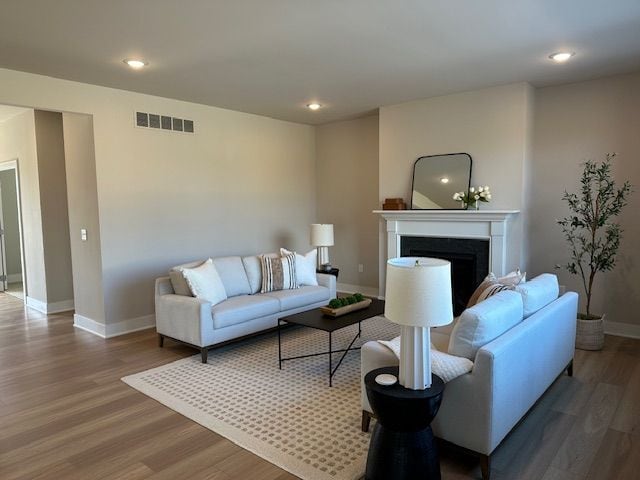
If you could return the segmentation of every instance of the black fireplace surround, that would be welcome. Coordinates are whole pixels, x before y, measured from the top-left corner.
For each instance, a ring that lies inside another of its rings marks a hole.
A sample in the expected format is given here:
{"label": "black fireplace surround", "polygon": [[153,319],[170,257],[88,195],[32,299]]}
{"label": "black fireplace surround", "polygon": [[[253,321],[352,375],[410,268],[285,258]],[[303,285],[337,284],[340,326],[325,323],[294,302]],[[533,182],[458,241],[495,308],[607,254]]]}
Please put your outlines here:
{"label": "black fireplace surround", "polygon": [[405,257],[429,257],[438,258],[450,261],[452,265],[452,290],[454,315],[458,316],[466,308],[466,304],[476,288],[489,272],[489,254],[490,248],[489,239],[449,238],[438,237],[402,236],[400,240],[400,256]]}

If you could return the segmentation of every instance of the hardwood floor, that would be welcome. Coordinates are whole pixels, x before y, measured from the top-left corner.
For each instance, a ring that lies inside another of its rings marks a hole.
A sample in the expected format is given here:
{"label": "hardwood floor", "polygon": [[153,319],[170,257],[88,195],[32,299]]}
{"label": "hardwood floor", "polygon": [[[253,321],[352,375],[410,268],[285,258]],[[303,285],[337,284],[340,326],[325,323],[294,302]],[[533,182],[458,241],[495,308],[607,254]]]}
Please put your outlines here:
{"label": "hardwood floor", "polygon": [[[74,328],[71,314],[45,315],[24,307],[19,299],[0,293],[0,479],[214,479],[218,480],[241,479],[286,480],[295,477],[130,388],[119,380],[123,376],[198,353],[168,341],[163,349],[158,348],[154,330],[148,330],[106,340]],[[561,377],[526,418],[498,449],[493,458],[492,479],[571,480],[640,479],[640,341],[608,336],[603,352],[576,351],[574,377]],[[479,463],[476,459],[452,450],[441,451],[443,480],[480,479]]]}

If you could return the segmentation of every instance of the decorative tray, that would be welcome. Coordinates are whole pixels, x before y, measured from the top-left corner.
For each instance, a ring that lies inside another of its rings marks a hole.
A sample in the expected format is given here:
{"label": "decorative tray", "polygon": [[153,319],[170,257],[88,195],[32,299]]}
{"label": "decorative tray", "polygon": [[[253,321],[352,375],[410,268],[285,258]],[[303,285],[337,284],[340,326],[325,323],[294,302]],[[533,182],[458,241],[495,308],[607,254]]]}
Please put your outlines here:
{"label": "decorative tray", "polygon": [[337,308],[332,308],[328,306],[320,307],[320,310],[325,314],[330,316],[337,317],[346,314],[350,312],[355,311],[366,308],[371,304],[372,300],[368,298],[356,303],[345,306]]}

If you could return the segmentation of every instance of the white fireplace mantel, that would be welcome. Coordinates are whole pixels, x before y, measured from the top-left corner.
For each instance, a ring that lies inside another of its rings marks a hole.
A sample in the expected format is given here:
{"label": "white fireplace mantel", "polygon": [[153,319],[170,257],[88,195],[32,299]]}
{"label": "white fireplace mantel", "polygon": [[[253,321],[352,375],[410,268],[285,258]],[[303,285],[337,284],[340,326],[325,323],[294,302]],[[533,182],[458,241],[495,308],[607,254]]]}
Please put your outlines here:
{"label": "white fireplace mantel", "polygon": [[[378,214],[386,220],[387,259],[400,256],[400,240],[402,236],[417,236],[451,238],[465,238],[488,239],[490,243],[490,257],[489,264],[492,272],[499,276],[505,274],[512,266],[507,264],[516,252],[509,252],[509,248],[515,248],[520,242],[510,242],[509,237],[512,233],[514,220],[520,212],[516,210],[376,210],[372,213]],[[381,269],[381,291],[384,284],[384,269]],[[515,258],[520,257],[518,252]]]}

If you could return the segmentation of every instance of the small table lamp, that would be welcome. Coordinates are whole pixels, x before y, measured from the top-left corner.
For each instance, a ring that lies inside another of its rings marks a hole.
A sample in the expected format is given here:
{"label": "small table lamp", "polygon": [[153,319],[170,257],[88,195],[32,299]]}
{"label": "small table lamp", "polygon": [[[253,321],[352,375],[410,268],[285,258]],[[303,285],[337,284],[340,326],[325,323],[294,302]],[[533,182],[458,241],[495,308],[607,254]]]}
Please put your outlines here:
{"label": "small table lamp", "polygon": [[404,257],[387,260],[387,268],[385,303],[385,318],[402,326],[399,371],[399,383],[406,388],[414,390],[423,390],[431,387],[430,327],[441,326],[451,323],[453,318],[451,283],[451,265],[449,261],[433,258]]}
{"label": "small table lamp", "polygon": [[311,245],[318,248],[318,257],[317,255],[318,268],[329,263],[328,247],[334,245],[334,237],[333,224],[312,224],[311,227],[310,241]]}

